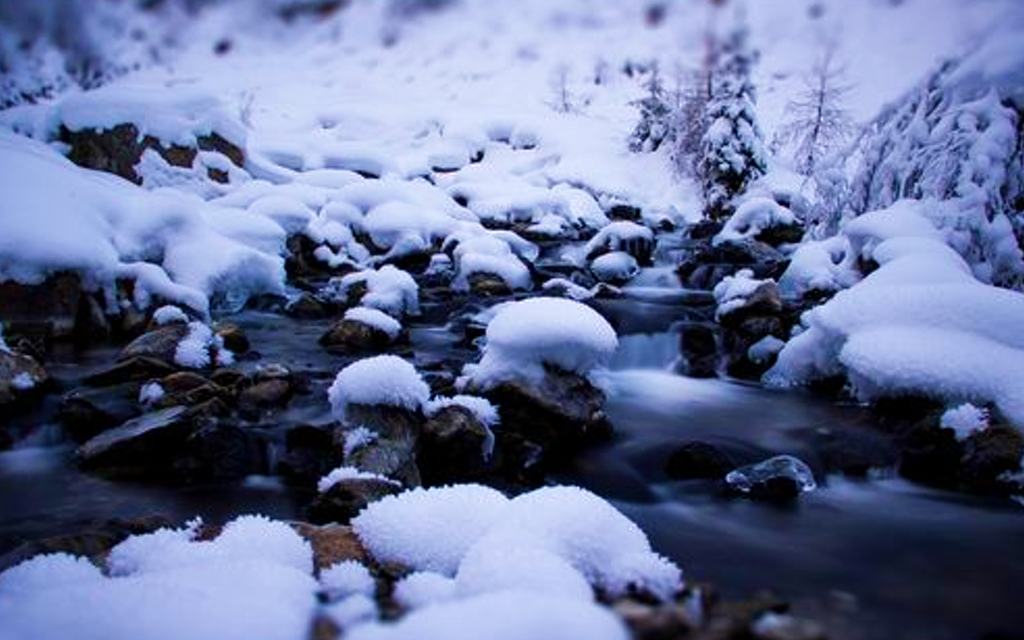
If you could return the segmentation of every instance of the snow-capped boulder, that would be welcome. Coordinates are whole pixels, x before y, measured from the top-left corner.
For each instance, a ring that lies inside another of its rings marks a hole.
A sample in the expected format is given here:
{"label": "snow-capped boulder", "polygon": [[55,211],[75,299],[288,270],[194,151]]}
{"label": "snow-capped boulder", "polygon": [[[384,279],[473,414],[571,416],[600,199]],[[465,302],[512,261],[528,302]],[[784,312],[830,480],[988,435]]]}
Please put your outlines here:
{"label": "snow-capped boulder", "polygon": [[396,318],[408,315],[417,315],[419,311],[419,288],[412,276],[392,265],[384,265],[380,269],[363,271],[332,279],[327,288],[327,293],[349,306],[361,306],[380,310]]}
{"label": "snow-capped boulder", "polygon": [[584,254],[588,260],[592,260],[606,253],[621,251],[631,255],[642,266],[650,266],[654,247],[654,233],[648,228],[639,224],[625,220],[620,220],[607,225],[584,246]]}
{"label": "snow-capped boulder", "polygon": [[778,203],[774,199],[763,197],[750,197],[743,202],[729,218],[722,229],[713,239],[714,244],[745,239],[753,239],[764,242],[770,246],[800,242],[803,235],[803,227],[792,212]]}
{"label": "snow-capped boulder", "polygon": [[405,336],[401,323],[380,310],[367,307],[353,307],[346,312],[343,318],[332,325],[319,340],[330,351],[346,354],[379,353],[402,341]]}
{"label": "snow-capped boulder", "polygon": [[318,494],[306,511],[307,516],[312,523],[319,524],[333,522],[346,523],[369,504],[400,491],[402,487],[401,483],[376,473],[361,471],[353,467],[340,466],[321,478],[317,485]]}

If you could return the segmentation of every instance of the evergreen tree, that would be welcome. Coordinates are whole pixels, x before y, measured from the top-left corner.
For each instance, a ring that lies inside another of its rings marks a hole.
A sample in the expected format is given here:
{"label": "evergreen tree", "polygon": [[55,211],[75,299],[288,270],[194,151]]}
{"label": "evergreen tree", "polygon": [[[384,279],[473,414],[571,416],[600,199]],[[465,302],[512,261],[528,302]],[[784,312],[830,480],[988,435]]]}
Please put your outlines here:
{"label": "evergreen tree", "polygon": [[661,79],[657,62],[651,64],[651,70],[645,86],[647,93],[644,97],[632,103],[640,110],[640,119],[629,139],[629,149],[634,152],[650,152],[658,150],[664,142],[674,139],[672,123],[673,117],[673,110]]}
{"label": "evergreen tree", "polygon": [[722,218],[730,213],[732,199],[765,173],[767,168],[767,157],[755,110],[755,91],[751,78],[751,73],[758,56],[750,47],[748,30],[740,23],[716,43],[710,79],[710,99],[707,109],[708,126],[702,142],[698,167],[705,197],[707,214],[712,218]]}

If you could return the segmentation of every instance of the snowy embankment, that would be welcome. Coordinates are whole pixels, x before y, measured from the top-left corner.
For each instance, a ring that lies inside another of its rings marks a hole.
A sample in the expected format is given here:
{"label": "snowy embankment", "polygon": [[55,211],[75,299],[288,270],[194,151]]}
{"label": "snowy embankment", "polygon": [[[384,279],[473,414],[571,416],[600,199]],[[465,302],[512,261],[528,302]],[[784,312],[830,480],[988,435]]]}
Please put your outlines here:
{"label": "snowy embankment", "polygon": [[1014,424],[1024,428],[1024,342],[1019,329],[1024,321],[1024,294],[980,283],[964,260],[943,241],[943,236],[921,213],[941,203],[902,201],[890,208],[858,217],[844,227],[849,250],[856,259],[878,263],[878,268],[852,287],[837,294],[831,301],[804,314],[802,332],[787,343],[773,369],[766,374],[767,383],[782,386],[846,374],[858,396],[865,400],[906,395],[929,397],[953,405],[966,401],[994,405]]}

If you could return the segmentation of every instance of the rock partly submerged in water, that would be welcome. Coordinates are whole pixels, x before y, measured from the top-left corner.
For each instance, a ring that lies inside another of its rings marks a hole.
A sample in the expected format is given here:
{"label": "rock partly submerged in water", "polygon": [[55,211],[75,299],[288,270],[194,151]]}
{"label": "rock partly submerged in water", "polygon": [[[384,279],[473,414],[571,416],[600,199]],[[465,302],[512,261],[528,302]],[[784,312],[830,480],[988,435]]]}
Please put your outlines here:
{"label": "rock partly submerged in water", "polygon": [[783,501],[795,499],[802,493],[815,490],[817,485],[812,472],[806,463],[793,456],[787,455],[780,455],[758,463],[733,470],[726,475],[725,481],[731,491],[756,499],[772,501]]}

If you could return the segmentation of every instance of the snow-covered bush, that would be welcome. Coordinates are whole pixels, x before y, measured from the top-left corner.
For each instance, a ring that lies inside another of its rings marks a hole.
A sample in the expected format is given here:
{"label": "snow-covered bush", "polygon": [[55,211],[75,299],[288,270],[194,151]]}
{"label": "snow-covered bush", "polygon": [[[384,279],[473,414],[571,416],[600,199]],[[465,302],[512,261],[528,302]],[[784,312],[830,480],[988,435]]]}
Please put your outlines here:
{"label": "snow-covered bush", "polygon": [[415,411],[422,410],[430,397],[430,389],[413,366],[401,358],[391,355],[382,355],[356,361],[340,371],[327,392],[334,416],[344,422],[346,409],[349,405],[386,406],[397,407]]}
{"label": "snow-covered bush", "polygon": [[488,324],[483,355],[479,364],[466,366],[461,382],[487,388],[509,379],[539,380],[543,377],[545,364],[584,375],[607,362],[617,348],[618,340],[614,330],[602,316],[586,305],[571,300],[541,297],[520,301],[503,306]]}
{"label": "snow-covered bush", "polygon": [[980,280],[1003,286],[1024,287],[1024,260],[1020,246],[1024,235],[1024,220],[1019,214],[1024,193],[1021,125],[1024,109],[1020,88],[1024,65],[1024,56],[1015,44],[1016,33],[999,34],[963,60],[946,63],[904,99],[882,113],[863,138],[860,147],[860,160],[852,186],[850,206],[858,214],[886,207],[902,198],[950,200],[952,206],[944,209],[925,209],[932,222],[947,233],[951,245],[962,255]]}

